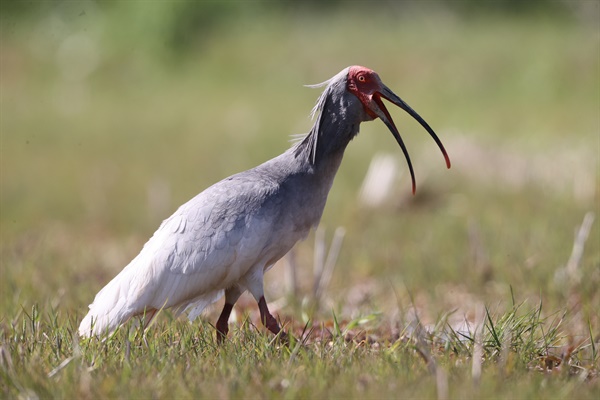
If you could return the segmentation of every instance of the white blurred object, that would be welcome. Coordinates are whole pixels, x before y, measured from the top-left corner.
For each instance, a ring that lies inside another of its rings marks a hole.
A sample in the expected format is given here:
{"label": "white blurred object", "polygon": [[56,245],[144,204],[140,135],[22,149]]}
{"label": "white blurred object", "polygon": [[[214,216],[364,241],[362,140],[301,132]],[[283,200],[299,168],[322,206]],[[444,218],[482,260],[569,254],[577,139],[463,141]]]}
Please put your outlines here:
{"label": "white blurred object", "polygon": [[63,77],[67,81],[80,81],[86,79],[98,67],[100,59],[100,54],[97,42],[88,35],[84,33],[76,33],[65,38],[60,45],[56,53],[56,62]]}
{"label": "white blurred object", "polygon": [[378,153],[373,158],[371,162],[367,173],[362,185],[359,196],[359,200],[362,205],[373,208],[380,206],[388,199],[391,193],[393,183],[397,175],[398,167],[396,158],[390,154]]}

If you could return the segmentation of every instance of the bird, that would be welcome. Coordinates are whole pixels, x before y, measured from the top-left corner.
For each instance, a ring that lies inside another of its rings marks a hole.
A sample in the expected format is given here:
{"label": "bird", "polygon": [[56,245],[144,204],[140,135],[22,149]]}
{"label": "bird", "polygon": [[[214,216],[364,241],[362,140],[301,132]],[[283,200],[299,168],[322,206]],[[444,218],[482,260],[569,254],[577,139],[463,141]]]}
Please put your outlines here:
{"label": "bird", "polygon": [[348,144],[358,134],[361,123],[380,118],[389,129],[405,156],[411,176],[413,195],[416,190],[415,174],[407,149],[382,99],[398,106],[419,122],[435,141],[443,154],[447,168],[451,167],[450,159],[440,139],[424,119],[382,82],[378,74],[369,68],[355,65],[344,69],[327,81],[307,87],[324,88],[311,112],[314,123],[310,131],[281,154],[253,168],[226,178],[209,187],[180,207],[164,221],[135,258],[103,288],[96,295],[78,329],[81,338],[96,337],[110,334],[133,317],[143,317],[147,324],[161,309],[171,309],[176,316],[186,311],[192,321],[209,305],[225,296],[224,306],[215,325],[217,343],[223,343],[229,331],[228,320],[238,298],[248,290],[258,304],[261,322],[270,332],[283,338],[286,334],[269,310],[264,296],[263,275],[298,242],[320,223],[328,195]]}

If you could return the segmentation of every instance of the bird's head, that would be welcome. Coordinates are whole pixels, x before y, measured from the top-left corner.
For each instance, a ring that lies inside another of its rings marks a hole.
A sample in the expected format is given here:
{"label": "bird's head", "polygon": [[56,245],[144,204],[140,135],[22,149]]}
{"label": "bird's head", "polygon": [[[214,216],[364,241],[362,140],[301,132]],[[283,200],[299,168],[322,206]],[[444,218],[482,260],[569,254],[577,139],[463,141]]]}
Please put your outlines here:
{"label": "bird's head", "polygon": [[400,146],[407,160],[412,180],[412,190],[414,195],[416,189],[416,185],[414,173],[411,161],[405,145],[388,111],[384,105],[382,98],[387,100],[404,110],[419,122],[433,138],[441,150],[446,162],[447,168],[451,166],[450,160],[440,140],[432,129],[423,118],[406,103],[383,84],[377,73],[368,68],[360,66],[353,66],[348,68],[346,90],[354,95],[360,100],[369,119],[374,119],[379,118],[384,122],[391,132]]}

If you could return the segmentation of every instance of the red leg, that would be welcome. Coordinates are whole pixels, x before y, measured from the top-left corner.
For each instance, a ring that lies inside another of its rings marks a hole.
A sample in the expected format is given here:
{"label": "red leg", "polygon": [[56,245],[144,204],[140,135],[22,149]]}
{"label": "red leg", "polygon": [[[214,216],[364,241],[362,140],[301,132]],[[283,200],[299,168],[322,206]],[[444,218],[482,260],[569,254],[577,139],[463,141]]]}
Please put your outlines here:
{"label": "red leg", "polygon": [[154,317],[157,311],[156,309],[148,309],[139,317],[143,320],[144,326],[143,325],[144,330],[147,328]]}
{"label": "red leg", "polygon": [[[266,301],[263,295],[259,300],[258,304],[261,316],[261,321],[266,328],[276,335],[280,333],[281,329],[275,318],[271,314],[268,309]],[[280,336],[283,340],[287,340],[287,335],[285,332],[281,332]]]}
{"label": "red leg", "polygon": [[231,313],[233,309],[233,304],[225,303],[223,309],[219,318],[216,324],[217,334],[217,343],[221,345],[227,336],[229,330],[228,325],[228,321]]}
{"label": "red leg", "polygon": [[217,334],[217,344],[221,344],[225,340],[229,330],[228,323],[229,318],[233,309],[234,305],[241,295],[243,291],[237,286],[233,286],[225,291],[225,303],[223,309],[219,318],[216,324]]}

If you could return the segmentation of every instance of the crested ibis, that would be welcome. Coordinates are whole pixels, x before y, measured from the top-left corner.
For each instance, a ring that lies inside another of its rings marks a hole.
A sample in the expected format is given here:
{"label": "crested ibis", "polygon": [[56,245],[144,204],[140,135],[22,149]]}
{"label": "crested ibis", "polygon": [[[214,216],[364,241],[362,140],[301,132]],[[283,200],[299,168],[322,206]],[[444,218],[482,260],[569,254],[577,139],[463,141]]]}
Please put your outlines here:
{"label": "crested ibis", "polygon": [[389,129],[404,153],[411,176],[413,194],[416,189],[414,173],[407,149],[382,99],[387,100],[404,110],[419,122],[433,138],[441,150],[449,169],[450,160],[441,142],[430,126],[406,103],[383,84],[377,73],[365,67],[351,65],[330,79],[313,87],[325,87],[312,111],[315,123],[307,135],[282,154],[256,167],[229,177],[211,186],[177,209],[174,214],[165,220],[135,258],[97,294],[79,328],[81,337],[97,336],[112,332],[132,317],[143,315],[149,320],[162,308],[172,308],[176,316],[186,310],[191,321],[208,305],[225,295],[225,304],[216,324],[217,339],[220,343],[228,334],[228,319],[235,303],[243,292],[249,291],[257,301],[262,323],[274,334],[280,333],[281,328],[268,309],[263,290],[263,275],[320,221],[330,189],[347,145],[358,134],[360,123],[380,118]]}

